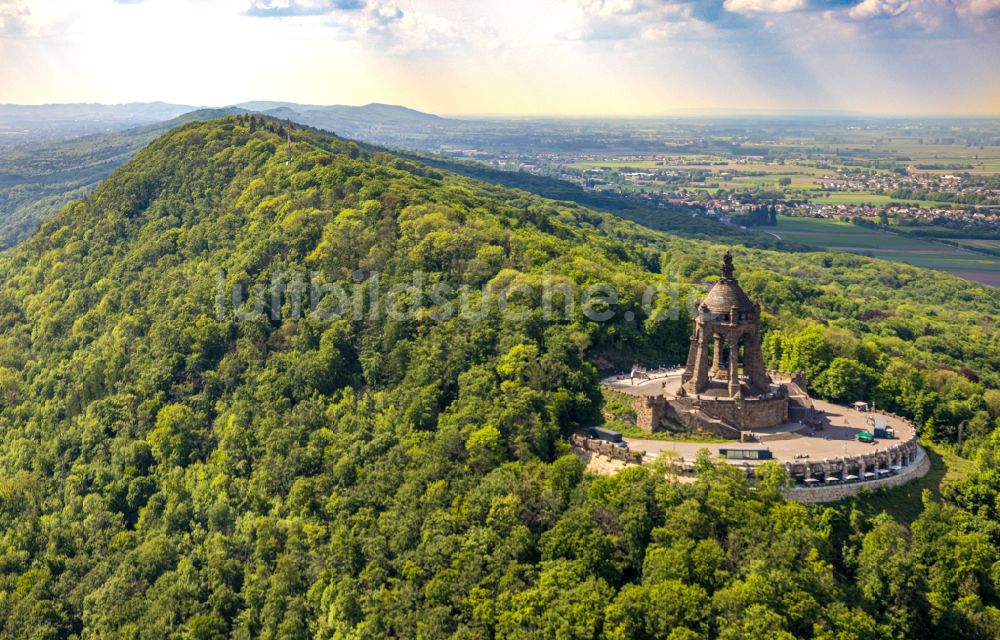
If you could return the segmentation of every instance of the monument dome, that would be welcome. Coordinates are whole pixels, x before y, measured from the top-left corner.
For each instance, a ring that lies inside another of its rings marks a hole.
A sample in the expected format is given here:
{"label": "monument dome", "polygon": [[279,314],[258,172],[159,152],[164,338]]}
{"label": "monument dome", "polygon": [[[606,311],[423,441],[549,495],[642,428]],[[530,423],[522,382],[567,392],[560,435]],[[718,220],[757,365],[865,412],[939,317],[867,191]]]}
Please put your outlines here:
{"label": "monument dome", "polygon": [[701,303],[711,311],[717,313],[729,313],[734,307],[739,311],[754,311],[756,307],[739,285],[737,280],[733,276],[733,265],[731,253],[727,253],[724,257],[722,275]]}

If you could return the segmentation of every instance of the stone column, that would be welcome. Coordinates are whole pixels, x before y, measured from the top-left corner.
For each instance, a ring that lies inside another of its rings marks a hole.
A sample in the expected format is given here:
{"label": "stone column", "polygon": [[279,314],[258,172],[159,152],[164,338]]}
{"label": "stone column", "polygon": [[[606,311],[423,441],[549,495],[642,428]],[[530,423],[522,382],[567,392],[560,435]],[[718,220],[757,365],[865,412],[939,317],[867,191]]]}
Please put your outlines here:
{"label": "stone column", "polygon": [[695,372],[696,393],[702,393],[708,386],[709,382],[708,369],[708,342],[704,333],[704,328],[700,328],[698,339]]}
{"label": "stone column", "polygon": [[682,374],[682,387],[692,379],[694,375],[697,349],[696,350],[697,338],[697,329],[694,334],[692,334],[689,340],[690,341],[689,352],[684,371]]}
{"label": "stone column", "polygon": [[756,394],[763,394],[770,390],[770,379],[767,374],[763,360],[759,327],[755,325],[747,331],[744,348],[743,370],[749,381],[749,388]]}
{"label": "stone column", "polygon": [[682,388],[689,394],[698,394],[704,391],[708,386],[709,381],[708,346],[708,340],[705,334],[705,327],[701,322],[697,322],[694,336],[692,338],[692,344],[689,352],[688,365],[682,380],[684,381]]}

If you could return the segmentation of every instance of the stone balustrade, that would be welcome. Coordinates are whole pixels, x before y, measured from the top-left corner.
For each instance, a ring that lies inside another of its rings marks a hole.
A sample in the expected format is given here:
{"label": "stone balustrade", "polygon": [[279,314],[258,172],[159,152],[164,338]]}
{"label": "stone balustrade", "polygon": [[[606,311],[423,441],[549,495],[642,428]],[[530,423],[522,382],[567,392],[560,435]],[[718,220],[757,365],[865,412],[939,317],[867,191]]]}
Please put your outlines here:
{"label": "stone balustrade", "polygon": [[920,450],[915,440],[911,439],[891,447],[858,456],[839,457],[831,459],[785,461],[784,466],[790,478],[802,480],[807,483],[811,480],[825,482],[827,478],[837,478],[841,482],[851,479],[860,481],[877,478],[910,466],[915,460]]}
{"label": "stone balustrade", "polygon": [[785,497],[796,501],[813,503],[832,502],[841,500],[858,495],[864,490],[868,491],[899,486],[922,477],[927,474],[931,466],[930,459],[918,445],[915,456],[910,465],[890,474],[865,481],[834,484],[825,484],[813,486],[795,486],[784,491]]}

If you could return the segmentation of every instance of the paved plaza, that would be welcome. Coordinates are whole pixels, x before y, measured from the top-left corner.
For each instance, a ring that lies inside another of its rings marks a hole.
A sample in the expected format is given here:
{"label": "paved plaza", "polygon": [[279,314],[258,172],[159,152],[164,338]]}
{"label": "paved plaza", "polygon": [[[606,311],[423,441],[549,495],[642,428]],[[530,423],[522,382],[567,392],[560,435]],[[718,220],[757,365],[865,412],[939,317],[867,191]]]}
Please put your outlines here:
{"label": "paved plaza", "polygon": [[[790,423],[754,432],[763,438],[764,442],[741,443],[735,442],[713,443],[671,440],[625,438],[631,449],[656,456],[667,450],[684,461],[693,461],[700,449],[707,449],[717,456],[721,448],[765,448],[770,450],[775,460],[782,462],[821,461],[828,459],[859,456],[890,448],[916,437],[912,427],[905,419],[883,414],[857,412],[852,409],[814,399],[814,406],[823,417],[826,425],[823,429],[813,430],[796,423]],[[872,430],[864,418],[873,415],[880,416],[895,430],[896,439],[879,439],[870,445],[855,440],[856,433]],[[759,464],[753,461],[732,461],[740,466],[747,463]]]}

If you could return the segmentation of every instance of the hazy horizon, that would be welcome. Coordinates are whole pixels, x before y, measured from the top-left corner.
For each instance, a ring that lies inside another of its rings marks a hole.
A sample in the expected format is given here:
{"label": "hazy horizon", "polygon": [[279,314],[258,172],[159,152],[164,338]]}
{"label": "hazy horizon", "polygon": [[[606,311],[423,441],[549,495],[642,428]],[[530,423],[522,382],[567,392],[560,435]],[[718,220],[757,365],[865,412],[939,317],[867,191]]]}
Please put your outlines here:
{"label": "hazy horizon", "polygon": [[270,95],[305,104],[396,104],[443,115],[646,117],[709,110],[742,112],[850,112],[868,115],[935,116],[998,115],[1000,107],[1000,0],[490,0],[474,4],[448,0],[95,0],[85,3],[62,0],[0,0],[0,102],[22,104],[164,102],[197,105],[232,105]]}
{"label": "hazy horizon", "polygon": [[223,109],[242,106],[249,103],[270,102],[306,107],[323,108],[339,107],[358,108],[376,105],[400,108],[449,119],[502,119],[573,120],[635,120],[721,118],[850,118],[881,120],[905,119],[924,120],[946,119],[963,120],[990,120],[1000,118],[1000,112],[976,114],[934,113],[879,113],[851,110],[811,109],[745,109],[712,107],[680,109],[658,113],[619,114],[615,113],[499,113],[431,112],[413,108],[409,105],[380,102],[369,102],[353,104],[309,104],[277,99],[264,99],[222,104],[185,104],[162,100],[113,102],[87,102],[81,101],[26,103],[2,102],[0,107],[44,107],[79,106],[124,107],[134,105],[162,105],[199,110]]}

